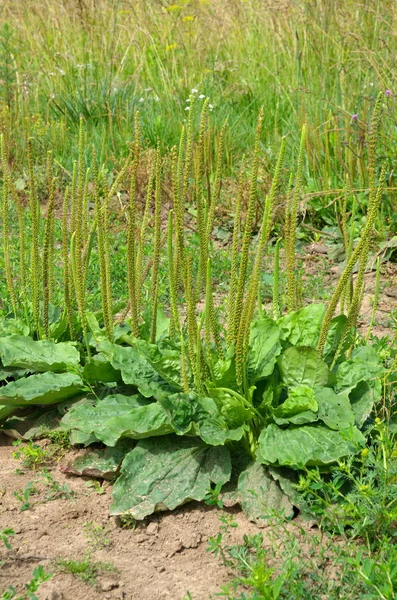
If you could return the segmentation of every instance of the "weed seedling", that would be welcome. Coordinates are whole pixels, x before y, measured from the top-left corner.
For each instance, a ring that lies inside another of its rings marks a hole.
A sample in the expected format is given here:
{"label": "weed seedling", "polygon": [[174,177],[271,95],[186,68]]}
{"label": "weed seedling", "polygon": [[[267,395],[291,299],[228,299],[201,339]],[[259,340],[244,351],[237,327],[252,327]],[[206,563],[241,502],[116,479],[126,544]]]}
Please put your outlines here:
{"label": "weed seedling", "polygon": [[59,571],[71,574],[80,579],[89,585],[95,586],[97,582],[97,578],[100,574],[108,572],[115,573],[119,572],[112,563],[102,562],[93,562],[89,554],[81,560],[65,559],[59,559],[56,561],[56,565]]}
{"label": "weed seedling", "polygon": [[220,497],[221,490],[223,485],[217,484],[214,488],[210,488],[204,499],[204,501],[207,505],[212,506],[217,506],[222,509],[223,507],[223,503]]}
{"label": "weed seedling", "polygon": [[93,480],[85,483],[85,487],[89,489],[91,489],[96,493],[100,495],[102,495],[106,493],[105,487],[97,480]]}
{"label": "weed seedling", "polygon": [[20,440],[16,440],[12,445],[17,448],[11,455],[17,460],[22,459],[22,465],[28,469],[35,470],[46,465],[50,461],[51,457],[48,451],[44,449],[40,446],[30,441],[25,444]]}
{"label": "weed seedling", "polygon": [[12,586],[10,586],[5,590],[0,598],[0,600],[39,600],[39,597],[35,593],[39,588],[41,584],[49,580],[53,575],[53,573],[46,573],[43,566],[39,565],[38,567],[33,570],[32,576],[30,581],[25,584],[25,591],[22,595],[17,593],[16,589]]}
{"label": "weed seedling", "polygon": [[136,519],[130,514],[126,513],[120,516],[120,524],[123,529],[130,529],[134,531],[136,529],[137,523]]}
{"label": "weed seedling", "polygon": [[24,489],[20,489],[14,492],[14,496],[22,503],[20,508],[21,512],[29,509],[33,506],[30,500],[31,495],[34,495],[38,493],[38,489],[34,487],[33,482],[29,482]]}
{"label": "weed seedling", "polygon": [[12,550],[12,546],[8,538],[15,535],[15,531],[11,528],[6,528],[2,530],[0,530],[0,539],[8,550]]}
{"label": "weed seedling", "polygon": [[85,536],[88,540],[88,544],[93,548],[102,549],[111,545],[111,540],[109,537],[109,532],[106,528],[101,525],[90,521],[83,524]]}
{"label": "weed seedling", "polygon": [[66,500],[73,499],[75,495],[74,490],[73,492],[68,484],[60,485],[53,477],[50,473],[43,473],[42,475],[45,480],[45,485],[48,489],[47,493],[46,493],[44,498],[44,502],[50,501],[58,499],[64,499]]}

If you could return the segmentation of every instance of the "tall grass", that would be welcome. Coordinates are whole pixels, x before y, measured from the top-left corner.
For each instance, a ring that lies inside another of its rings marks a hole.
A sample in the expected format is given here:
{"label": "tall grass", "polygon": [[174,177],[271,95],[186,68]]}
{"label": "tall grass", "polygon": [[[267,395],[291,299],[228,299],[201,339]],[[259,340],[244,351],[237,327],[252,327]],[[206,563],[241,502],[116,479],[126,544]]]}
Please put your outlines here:
{"label": "tall grass", "polygon": [[[153,146],[159,136],[169,148],[178,143],[180,119],[187,115],[189,93],[193,89],[210,98],[214,129],[219,131],[227,116],[230,126],[225,145],[225,160],[232,170],[231,156],[252,147],[256,116],[260,106],[264,106],[263,141],[263,177],[270,177],[282,135],[289,135],[287,162],[291,167],[298,148],[301,128],[306,123],[308,160],[311,176],[311,191],[343,188],[344,167],[348,165],[352,184],[359,188],[369,188],[364,167],[369,116],[379,91],[391,91],[384,118],[395,124],[394,108],[397,89],[396,63],[397,49],[397,7],[392,0],[353,2],[320,0],[316,2],[305,0],[271,3],[258,0],[182,0],[178,2],[102,0],[37,0],[27,3],[22,0],[3,0],[0,9],[1,30],[0,47],[4,65],[1,77],[7,82],[2,95],[17,120],[29,134],[45,133],[43,144],[56,148],[56,158],[69,172],[76,153],[79,117],[86,118],[89,138],[95,145],[99,159],[117,163],[127,152],[127,141],[132,139],[134,113],[139,107],[144,137]],[[388,156],[390,170],[394,167],[395,129],[390,126],[384,129],[384,152]],[[318,199],[316,209],[320,212],[326,203]]]}

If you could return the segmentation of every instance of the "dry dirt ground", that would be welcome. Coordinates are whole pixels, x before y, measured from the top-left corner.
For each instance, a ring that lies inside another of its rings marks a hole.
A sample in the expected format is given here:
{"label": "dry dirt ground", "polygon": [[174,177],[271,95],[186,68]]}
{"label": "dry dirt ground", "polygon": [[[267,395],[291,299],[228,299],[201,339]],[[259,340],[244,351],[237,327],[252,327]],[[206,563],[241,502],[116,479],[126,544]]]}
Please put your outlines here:
{"label": "dry dirt ground", "polygon": [[[58,499],[42,503],[43,494],[39,497],[31,496],[32,508],[21,512],[21,502],[14,496],[14,492],[24,488],[30,482],[39,481],[38,487],[42,488],[43,477],[40,472],[23,469],[23,475],[15,471],[22,465],[11,455],[14,450],[11,439],[0,433],[0,531],[11,527],[17,534],[10,539],[13,549],[9,553],[0,541],[0,561],[6,561],[0,568],[0,594],[11,584],[21,593],[25,583],[30,580],[33,569],[42,564],[46,572],[55,572],[54,576],[40,587],[38,593],[39,600],[120,600],[183,600],[190,591],[192,600],[209,600],[231,576],[215,557],[206,551],[208,539],[219,532],[221,511],[217,508],[191,503],[172,513],[160,513],[147,522],[139,524],[135,529],[121,527],[114,518],[108,518],[111,487],[105,487],[105,493],[100,494],[93,488],[87,486],[87,479],[76,477],[68,477],[61,472],[59,463],[50,468],[51,476],[61,485],[67,483],[75,494],[74,499]],[[54,562],[59,558],[81,560],[90,550],[92,561],[111,562],[118,571],[99,574],[96,586],[90,586],[69,574],[58,572]],[[232,542],[241,541],[245,533],[260,530],[247,521],[241,512],[236,511],[234,515],[239,527],[233,530]],[[94,544],[90,532],[99,526],[101,532]]]}

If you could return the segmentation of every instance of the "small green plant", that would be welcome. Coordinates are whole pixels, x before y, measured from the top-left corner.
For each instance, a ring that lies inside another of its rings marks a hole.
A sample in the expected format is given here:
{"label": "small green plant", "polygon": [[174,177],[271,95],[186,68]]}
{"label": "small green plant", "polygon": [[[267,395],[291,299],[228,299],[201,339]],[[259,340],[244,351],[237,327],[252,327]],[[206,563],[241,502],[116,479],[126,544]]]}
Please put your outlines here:
{"label": "small green plant", "polygon": [[207,505],[212,506],[218,506],[218,508],[223,508],[223,504],[222,500],[220,496],[222,487],[221,485],[217,484],[215,487],[210,489],[207,494],[204,498],[204,501]]}
{"label": "small green plant", "polygon": [[0,600],[40,600],[36,594],[41,584],[49,580],[53,575],[53,573],[46,573],[43,566],[39,565],[38,567],[33,570],[32,576],[30,581],[25,584],[25,590],[23,594],[18,593],[13,586],[9,586],[6,591],[5,590],[0,598]]}
{"label": "small green plant", "polygon": [[353,600],[360,598],[391,600],[395,598],[397,579],[397,557],[395,546],[386,540],[374,554],[360,549],[347,539],[340,540],[310,532],[298,527],[291,530],[280,517],[273,517],[269,522],[266,531],[266,546],[262,534],[245,535],[241,544],[229,545],[221,534],[220,543],[210,546],[210,551],[219,556],[224,564],[234,573],[235,577],[231,582],[223,586],[216,596],[230,600],[315,600],[319,598]]}
{"label": "small green plant", "polygon": [[59,571],[71,574],[80,579],[85,583],[89,585],[95,586],[97,582],[97,577],[104,573],[118,573],[118,571],[112,563],[108,562],[93,562],[89,554],[87,554],[82,560],[66,559],[62,559],[60,558],[56,560],[56,566]]}
{"label": "small green plant", "polygon": [[112,542],[109,536],[109,531],[103,526],[97,523],[89,521],[84,523],[84,536],[88,539],[88,543],[92,548],[101,549],[108,547],[112,544]]}
{"label": "small green plant", "polygon": [[37,470],[42,467],[47,465],[50,461],[51,457],[48,451],[32,441],[27,442],[23,442],[20,440],[16,440],[12,445],[17,448],[11,455],[17,460],[22,460],[22,465],[28,469]]}
{"label": "small green plant", "polygon": [[0,539],[8,550],[12,550],[12,546],[9,540],[9,538],[15,535],[15,531],[11,528],[4,528],[6,529],[0,530]]}
{"label": "small green plant", "polygon": [[35,487],[33,482],[28,482],[24,489],[20,489],[14,492],[14,496],[21,502],[20,511],[26,511],[32,507],[31,496],[33,495],[37,495],[39,491],[38,491],[37,487]]}
{"label": "small green plant", "polygon": [[134,517],[134,516],[129,513],[125,513],[125,514],[120,515],[119,519],[120,521],[120,526],[124,529],[129,529],[133,531],[135,531],[135,530],[137,526],[137,521]]}
{"label": "small green plant", "polygon": [[56,481],[50,473],[45,472],[41,474],[44,479],[44,484],[47,489],[44,498],[43,502],[52,501],[52,500],[61,499],[69,500],[74,498],[75,494],[71,489],[69,485],[65,483],[66,484],[61,485]]}
{"label": "small green plant", "polygon": [[329,475],[325,475],[315,468],[307,469],[305,474],[301,474],[298,489],[304,502],[305,509],[317,518],[321,527],[351,536],[363,538],[369,549],[375,549],[384,543],[385,538],[392,540],[396,538],[397,512],[397,458],[395,454],[395,437],[386,423],[376,417],[372,430],[372,445],[368,448],[363,449],[360,456],[344,460],[331,468]]}
{"label": "small green plant", "polygon": [[97,479],[85,482],[85,487],[94,491],[97,495],[102,495],[106,493],[106,488],[103,484],[102,486],[100,482],[101,481],[95,480]]}

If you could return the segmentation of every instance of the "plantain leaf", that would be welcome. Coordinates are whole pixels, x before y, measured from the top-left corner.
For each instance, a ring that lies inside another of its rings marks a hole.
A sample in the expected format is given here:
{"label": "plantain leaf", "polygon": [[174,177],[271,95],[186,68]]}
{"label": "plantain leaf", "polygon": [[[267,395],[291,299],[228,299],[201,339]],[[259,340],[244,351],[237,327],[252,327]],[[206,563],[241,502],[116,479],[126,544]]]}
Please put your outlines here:
{"label": "plantain leaf", "polygon": [[121,394],[108,395],[104,400],[97,402],[86,399],[72,406],[69,411],[62,419],[60,425],[63,430],[76,430],[88,435],[93,435],[108,446],[114,446],[120,438],[126,437],[136,439],[140,439],[152,436],[164,435],[173,431],[168,418],[161,405],[157,403],[151,403],[140,395],[130,396],[125,396]]}
{"label": "plantain leaf", "polygon": [[365,443],[365,437],[354,427],[350,428],[341,432],[332,430],[327,427],[316,424],[281,429],[275,424],[271,424],[262,431],[258,441],[257,459],[259,463],[291,467],[296,469],[300,469],[306,466],[325,465],[331,464],[345,456],[356,454]]}
{"label": "plantain leaf", "polygon": [[95,355],[85,364],[83,373],[84,380],[90,383],[101,382],[121,382],[121,376],[120,371],[114,368],[106,357],[101,352],[100,354]]}
{"label": "plantain leaf", "polygon": [[110,511],[111,516],[128,513],[138,520],[142,519],[158,510],[171,510],[190,500],[203,500],[212,484],[223,485],[231,478],[231,462],[229,450],[225,447],[208,447],[201,440],[168,436],[155,440],[142,440],[125,458],[122,464],[120,476],[116,481],[113,488],[113,500]]}
{"label": "plantain leaf", "polygon": [[193,392],[188,393],[179,393],[168,397],[160,401],[164,409],[170,420],[173,430],[179,435],[191,434],[200,436],[207,444],[216,446],[225,444],[228,441],[237,441],[242,438],[246,429],[243,425],[245,421],[252,417],[252,412],[246,411],[239,415],[234,411],[232,423],[227,417],[228,411],[228,406],[226,402],[222,407],[224,412],[220,411],[218,406],[214,399],[200,396]]}
{"label": "plantain leaf", "polygon": [[282,513],[286,519],[293,517],[293,506],[288,496],[281,488],[279,483],[271,474],[268,468],[256,462],[250,461],[247,466],[243,469],[238,478],[237,488],[235,491],[224,493],[221,497],[227,506],[236,503],[240,504],[242,509],[249,520],[261,525],[265,525],[264,519],[270,514],[278,513]]}
{"label": "plantain leaf", "polygon": [[122,440],[117,443],[115,447],[110,447],[88,450],[73,460],[69,462],[66,466],[62,467],[62,472],[75,475],[92,477],[110,480],[114,479],[121,463],[125,456],[132,448],[133,444],[132,440]]}
{"label": "plantain leaf", "polygon": [[313,389],[305,385],[300,385],[289,390],[288,398],[272,412],[275,417],[285,418],[292,417],[304,411],[310,411],[317,412],[318,408]]}
{"label": "plantain leaf", "polygon": [[263,318],[252,325],[250,333],[247,364],[248,380],[250,387],[260,380],[271,375],[273,371],[276,360],[281,351],[280,335],[281,333],[280,329],[274,321],[268,318]]}
{"label": "plantain leaf", "polygon": [[277,322],[281,330],[281,339],[288,342],[294,346],[308,346],[315,348],[318,342],[321,326],[324,316],[326,307],[322,304],[312,304],[290,313],[280,318]]}
{"label": "plantain leaf", "polygon": [[66,342],[56,343],[51,341],[43,340],[35,341],[29,337],[13,335],[0,338],[0,357],[4,366],[9,367],[16,367],[29,369],[30,371],[45,372],[62,372],[72,367],[76,368],[79,364],[80,360],[80,354],[71,342]]}
{"label": "plantain leaf", "polygon": [[102,342],[97,346],[109,360],[113,368],[120,371],[124,383],[135,386],[142,395],[148,398],[152,397],[158,400],[178,391],[178,387],[173,387],[162,378],[158,374],[151,364],[144,358],[136,347],[124,347],[113,344],[109,342]]}
{"label": "plantain leaf", "polygon": [[312,388],[324,386],[328,383],[330,373],[326,364],[321,358],[318,352],[314,348],[306,347],[291,347],[286,349],[277,362],[283,383],[289,388],[299,386],[303,384]]}
{"label": "plantain leaf", "polygon": [[84,386],[83,382],[79,376],[72,373],[45,373],[41,374],[36,374],[29,377],[20,379],[0,388],[0,402],[5,405],[12,406],[41,405],[54,404],[77,395],[83,390]]}
{"label": "plantain leaf", "polygon": [[329,428],[340,431],[348,428],[355,424],[355,416],[349,400],[349,389],[337,394],[330,388],[323,387],[315,389],[315,397],[318,404],[318,418],[326,424]]}

